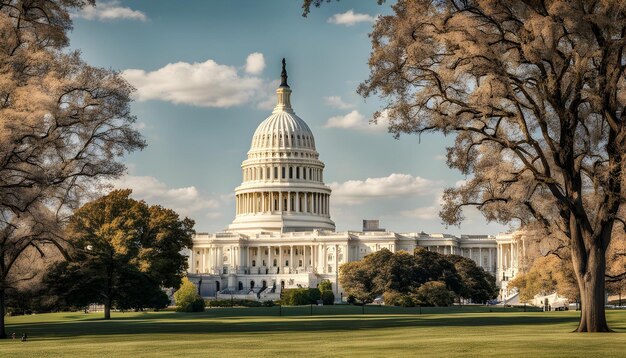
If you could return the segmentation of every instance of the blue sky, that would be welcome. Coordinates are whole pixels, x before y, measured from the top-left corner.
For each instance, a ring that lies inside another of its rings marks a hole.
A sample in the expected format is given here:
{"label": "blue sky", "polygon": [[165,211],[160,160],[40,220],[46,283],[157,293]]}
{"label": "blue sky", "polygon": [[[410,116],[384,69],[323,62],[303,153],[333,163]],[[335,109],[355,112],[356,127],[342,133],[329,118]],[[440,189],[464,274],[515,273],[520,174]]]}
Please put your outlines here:
{"label": "blue sky", "polygon": [[441,192],[445,186],[454,186],[465,177],[445,165],[445,147],[453,140],[439,135],[392,137],[383,125],[367,124],[374,111],[382,109],[384,104],[377,98],[364,99],[356,94],[356,86],[368,77],[367,61],[371,49],[368,36],[376,15],[390,12],[389,4],[378,6],[375,1],[341,1],[314,8],[307,18],[302,18],[301,1],[191,1],[179,2],[152,0],[148,1],[105,1],[74,15],[74,29],[70,35],[72,49],[81,49],[84,60],[93,65],[119,70],[138,89],[132,110],[138,119],[137,125],[147,140],[148,148],[123,158],[130,170],[116,185],[133,189],[134,197],[173,208],[196,221],[196,230],[213,232],[224,229],[235,218],[233,189],[241,183],[240,163],[245,159],[254,130],[272,111],[280,70],[280,59],[286,58],[294,110],[312,128],[320,158],[326,163],[325,182],[333,189],[331,215],[339,231],[360,229],[362,219],[380,219],[382,227],[399,232],[440,232],[476,234],[496,234],[507,227],[486,223],[476,211],[466,211],[467,220],[459,227],[445,227],[437,216]]}

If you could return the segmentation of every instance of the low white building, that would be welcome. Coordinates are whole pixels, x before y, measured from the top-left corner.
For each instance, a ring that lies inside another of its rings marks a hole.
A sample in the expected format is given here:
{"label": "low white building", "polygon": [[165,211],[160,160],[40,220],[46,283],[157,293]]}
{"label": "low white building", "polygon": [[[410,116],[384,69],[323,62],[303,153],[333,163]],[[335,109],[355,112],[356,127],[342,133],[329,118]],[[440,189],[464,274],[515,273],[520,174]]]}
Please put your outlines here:
{"label": "low white building", "polygon": [[361,231],[335,232],[335,225],[330,216],[330,189],[323,181],[324,164],[319,158],[313,134],[305,122],[295,114],[290,103],[291,90],[288,85],[283,63],[282,83],[277,90],[277,104],[272,114],[259,125],[253,136],[247,159],[242,162],[243,183],[236,189],[236,217],[226,231],[212,234],[198,233],[195,237],[189,255],[189,279],[199,286],[202,297],[227,297],[269,299],[277,299],[284,288],[313,287],[326,278],[332,282],[335,295],[339,300],[344,293],[338,282],[339,267],[344,263],[361,259],[371,253],[386,248],[393,252],[404,250],[411,252],[418,246],[444,254],[455,254],[470,258],[497,277],[497,281],[506,290],[506,282],[517,273],[517,250],[512,236],[464,235],[460,237],[444,234],[404,233],[368,229]]}

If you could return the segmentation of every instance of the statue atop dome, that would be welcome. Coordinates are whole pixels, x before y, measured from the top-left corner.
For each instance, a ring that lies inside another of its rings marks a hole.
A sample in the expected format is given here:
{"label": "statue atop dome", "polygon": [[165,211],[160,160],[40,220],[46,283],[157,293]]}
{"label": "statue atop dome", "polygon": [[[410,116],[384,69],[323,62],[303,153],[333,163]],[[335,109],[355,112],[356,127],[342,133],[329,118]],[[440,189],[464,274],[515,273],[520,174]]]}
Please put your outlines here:
{"label": "statue atop dome", "polygon": [[285,58],[283,58],[282,61],[281,81],[280,87],[285,87],[289,88],[289,85],[287,84],[287,80],[286,63]]}

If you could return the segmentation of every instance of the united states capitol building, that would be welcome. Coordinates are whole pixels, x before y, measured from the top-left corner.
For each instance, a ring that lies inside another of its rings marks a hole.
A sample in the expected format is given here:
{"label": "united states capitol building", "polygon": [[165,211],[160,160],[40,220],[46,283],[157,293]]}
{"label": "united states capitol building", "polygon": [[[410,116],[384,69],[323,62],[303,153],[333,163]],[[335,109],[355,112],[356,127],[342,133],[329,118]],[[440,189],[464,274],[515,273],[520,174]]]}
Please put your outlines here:
{"label": "united states capitol building", "polygon": [[506,283],[518,272],[518,257],[521,253],[513,234],[489,235],[469,235],[427,234],[422,232],[400,233],[378,229],[376,221],[364,222],[364,227],[358,231],[336,232],[331,216],[330,200],[331,189],[324,184],[324,164],[320,159],[316,148],[314,135],[304,120],[297,116],[290,104],[291,90],[287,83],[287,76],[283,62],[282,82],[277,91],[277,104],[270,116],[260,123],[253,136],[251,146],[242,164],[243,182],[235,189],[236,217],[225,231],[211,234],[201,232],[195,235],[189,257],[189,279],[197,285],[203,297],[238,298],[265,300],[278,299],[283,288],[316,287],[324,279],[332,281],[335,296],[339,301],[344,295],[339,280],[339,268],[343,263],[359,260],[371,253],[383,249],[395,252],[401,250],[412,252],[417,246],[444,254],[455,254],[470,258],[496,277],[502,299],[513,298],[513,294],[506,289]]}

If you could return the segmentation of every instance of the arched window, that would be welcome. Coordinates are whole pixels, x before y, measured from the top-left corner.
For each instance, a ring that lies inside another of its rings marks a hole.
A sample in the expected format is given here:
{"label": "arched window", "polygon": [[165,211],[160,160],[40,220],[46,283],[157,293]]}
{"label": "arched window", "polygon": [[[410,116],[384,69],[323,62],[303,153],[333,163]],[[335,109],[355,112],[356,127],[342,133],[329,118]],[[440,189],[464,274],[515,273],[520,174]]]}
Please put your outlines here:
{"label": "arched window", "polygon": [[296,167],[296,179],[300,179],[300,167]]}
{"label": "arched window", "polygon": [[277,265],[277,260],[275,259],[273,259],[273,267],[276,267]]}
{"label": "arched window", "polygon": [[255,267],[256,265],[256,261],[254,260],[252,260],[252,266]]}
{"label": "arched window", "polygon": [[278,179],[278,167],[274,167],[274,175],[273,179]]}
{"label": "arched window", "polygon": [[243,290],[243,284],[240,280],[238,283],[238,289],[239,291]]}
{"label": "arched window", "polygon": [[250,281],[250,289],[253,289],[255,286],[255,282],[254,281]]}
{"label": "arched window", "polygon": [[305,167],[303,167],[303,179],[306,180],[307,178],[307,174],[306,176],[307,170],[307,168]]}
{"label": "arched window", "polygon": [[293,179],[293,167],[290,166],[289,169],[289,179]]}
{"label": "arched window", "polygon": [[286,168],[283,166],[281,167],[282,171],[282,179],[285,179],[286,175]]}

